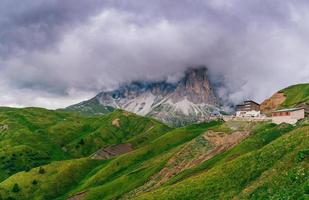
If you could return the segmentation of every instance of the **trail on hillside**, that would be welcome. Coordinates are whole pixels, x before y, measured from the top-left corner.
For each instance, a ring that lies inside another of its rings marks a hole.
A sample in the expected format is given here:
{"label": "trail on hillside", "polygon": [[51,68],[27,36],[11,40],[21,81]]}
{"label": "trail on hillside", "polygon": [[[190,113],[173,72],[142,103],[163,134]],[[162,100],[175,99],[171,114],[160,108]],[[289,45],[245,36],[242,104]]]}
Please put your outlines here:
{"label": "trail on hillside", "polygon": [[250,135],[250,131],[236,131],[229,134],[222,132],[217,132],[210,130],[205,133],[201,135],[189,142],[185,144],[181,150],[176,153],[157,174],[155,174],[142,186],[138,188],[123,196],[122,199],[129,199],[135,196],[139,195],[144,192],[148,192],[157,188],[158,188],[174,176],[187,169],[194,167],[218,154],[223,152],[233,147],[238,144],[244,139]]}

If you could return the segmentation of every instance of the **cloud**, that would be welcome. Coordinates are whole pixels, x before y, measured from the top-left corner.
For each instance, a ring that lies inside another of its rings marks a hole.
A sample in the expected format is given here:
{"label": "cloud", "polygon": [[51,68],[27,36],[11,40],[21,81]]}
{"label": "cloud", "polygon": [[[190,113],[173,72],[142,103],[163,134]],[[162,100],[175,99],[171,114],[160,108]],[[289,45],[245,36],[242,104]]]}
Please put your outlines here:
{"label": "cloud", "polygon": [[[29,0],[28,4],[21,4],[15,9],[9,9],[13,1],[5,1],[0,10],[5,12],[0,13],[0,78],[3,82],[0,93],[4,97],[0,101],[1,105],[40,106],[52,108],[65,106],[89,97],[102,90],[113,89],[122,83],[134,80],[157,80],[167,78],[174,81],[188,66],[204,64],[209,68],[212,81],[217,83],[220,96],[227,101],[236,103],[246,98],[252,98],[260,102],[277,90],[289,85],[309,81],[309,61],[307,57],[309,49],[307,36],[309,32],[309,4],[305,1],[282,2],[277,0],[265,1],[256,0],[252,1],[239,0],[225,1],[219,0],[203,1],[199,0],[189,1],[119,1],[78,1],[49,1]],[[37,101],[28,100],[32,98]]]}

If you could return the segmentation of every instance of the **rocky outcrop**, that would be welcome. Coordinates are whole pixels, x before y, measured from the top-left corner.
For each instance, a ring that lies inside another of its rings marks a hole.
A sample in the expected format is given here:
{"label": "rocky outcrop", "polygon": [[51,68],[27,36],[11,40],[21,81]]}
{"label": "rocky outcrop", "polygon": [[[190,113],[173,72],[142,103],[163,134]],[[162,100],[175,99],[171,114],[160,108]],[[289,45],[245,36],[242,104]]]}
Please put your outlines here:
{"label": "rocky outcrop", "polygon": [[184,97],[186,97],[188,101],[189,101],[195,104],[199,104],[203,103],[211,105],[218,105],[218,100],[216,97],[208,79],[207,68],[192,68],[188,70],[187,70],[183,79],[181,79],[173,95],[173,98],[176,102]]}
{"label": "rocky outcrop", "polygon": [[284,102],[286,98],[283,92],[277,92],[268,99],[264,100],[260,106],[261,112],[267,115],[270,115],[273,111],[277,110],[278,107]]}

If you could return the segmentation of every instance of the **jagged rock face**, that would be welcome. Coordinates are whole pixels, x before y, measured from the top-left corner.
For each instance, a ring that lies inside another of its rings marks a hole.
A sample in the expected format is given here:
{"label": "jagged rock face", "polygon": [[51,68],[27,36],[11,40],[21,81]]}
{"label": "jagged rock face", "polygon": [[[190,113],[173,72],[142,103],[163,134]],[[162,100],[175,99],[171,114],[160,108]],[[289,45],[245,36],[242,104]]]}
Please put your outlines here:
{"label": "jagged rock face", "polygon": [[191,102],[195,104],[205,103],[211,105],[217,105],[218,101],[215,95],[213,90],[210,85],[207,75],[207,69],[205,68],[200,68],[196,69],[189,69],[186,73],[184,78],[180,80],[173,97],[176,103],[178,99],[183,99],[181,98],[185,97]]}
{"label": "jagged rock face", "polygon": [[172,84],[165,81],[157,82],[135,82],[125,85],[114,91],[102,92],[95,97],[100,103],[102,105],[126,110],[140,115],[153,117],[168,124],[178,126],[205,120],[209,117],[211,112],[218,109],[219,102],[209,82],[207,75],[207,69],[203,67],[201,68],[192,68],[186,71],[185,76],[176,83]]}

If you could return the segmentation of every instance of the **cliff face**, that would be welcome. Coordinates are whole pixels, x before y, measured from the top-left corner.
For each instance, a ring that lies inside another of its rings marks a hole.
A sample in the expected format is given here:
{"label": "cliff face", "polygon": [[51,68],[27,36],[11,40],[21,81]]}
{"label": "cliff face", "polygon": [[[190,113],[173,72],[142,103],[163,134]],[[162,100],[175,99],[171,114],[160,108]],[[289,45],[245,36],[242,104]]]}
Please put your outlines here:
{"label": "cliff face", "polygon": [[200,121],[206,120],[213,111],[218,110],[219,101],[209,81],[206,67],[200,67],[198,68],[191,68],[186,71],[183,78],[176,83],[172,84],[165,81],[157,82],[140,82],[136,81],[122,86],[115,90],[99,93],[95,98],[102,106],[123,109],[140,115],[153,117],[168,124],[177,126]]}
{"label": "cliff face", "polygon": [[286,98],[283,92],[277,92],[268,99],[264,100],[260,106],[261,111],[265,114],[268,115],[269,115],[274,111],[278,109],[280,105],[284,102]]}
{"label": "cliff face", "polygon": [[211,86],[208,78],[207,69],[205,68],[199,68],[195,69],[193,68],[186,71],[184,78],[180,80],[174,94],[175,101],[177,102],[177,99],[181,99],[181,98],[185,97],[190,101],[196,104],[205,103],[203,104],[216,105],[218,104],[218,99],[217,99]]}

